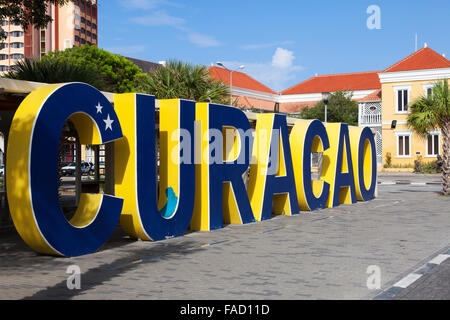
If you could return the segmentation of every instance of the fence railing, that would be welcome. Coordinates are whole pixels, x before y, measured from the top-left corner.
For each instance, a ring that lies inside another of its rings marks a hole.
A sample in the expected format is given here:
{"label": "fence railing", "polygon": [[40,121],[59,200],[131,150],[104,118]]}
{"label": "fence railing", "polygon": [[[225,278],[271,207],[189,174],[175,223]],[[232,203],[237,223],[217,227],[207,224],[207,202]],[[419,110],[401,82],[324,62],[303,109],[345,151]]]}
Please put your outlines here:
{"label": "fence railing", "polygon": [[360,123],[361,125],[374,124],[382,124],[382,115],[380,114],[376,114],[364,115],[364,114],[360,116]]}

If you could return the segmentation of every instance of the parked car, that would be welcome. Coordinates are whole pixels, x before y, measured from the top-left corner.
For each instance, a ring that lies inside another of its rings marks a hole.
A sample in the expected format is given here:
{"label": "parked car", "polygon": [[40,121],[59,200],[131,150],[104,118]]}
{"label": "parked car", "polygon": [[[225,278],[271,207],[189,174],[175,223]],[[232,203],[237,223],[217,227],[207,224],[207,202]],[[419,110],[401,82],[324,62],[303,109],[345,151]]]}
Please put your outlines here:
{"label": "parked car", "polygon": [[0,165],[0,177],[2,177],[5,173],[5,168],[3,164],[1,167]]}
{"label": "parked car", "polygon": [[66,166],[62,167],[61,171],[61,175],[64,176],[74,176],[76,171],[76,164],[74,163],[70,163]]}
{"label": "parked car", "polygon": [[[64,176],[74,176],[76,171],[76,163],[69,163],[68,165],[63,167],[61,170],[61,174]],[[94,170],[94,166],[92,163],[82,162],[81,165],[81,174],[84,175],[89,175],[93,173],[95,169]]]}

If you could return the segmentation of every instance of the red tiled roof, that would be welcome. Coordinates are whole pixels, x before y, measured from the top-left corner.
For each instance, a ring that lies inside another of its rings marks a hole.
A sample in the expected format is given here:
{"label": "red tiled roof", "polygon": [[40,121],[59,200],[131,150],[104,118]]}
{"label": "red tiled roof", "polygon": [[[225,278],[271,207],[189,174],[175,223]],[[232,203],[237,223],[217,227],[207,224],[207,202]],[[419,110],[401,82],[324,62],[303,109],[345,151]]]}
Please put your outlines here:
{"label": "red tiled roof", "polygon": [[417,51],[404,59],[400,61],[383,71],[384,72],[396,72],[401,71],[420,70],[429,69],[446,68],[450,68],[450,61],[440,54],[433,50],[428,47],[426,47]]}
{"label": "red tiled roof", "polygon": [[[278,94],[276,92],[261,83],[244,73],[236,71],[233,71],[233,75],[232,86],[245,89],[274,94]],[[230,85],[230,71],[218,67],[212,66],[208,68],[210,74],[213,78],[222,82],[226,84],[226,85]]]}
{"label": "red tiled roof", "polygon": [[264,100],[252,98],[244,96],[240,96],[236,98],[236,102],[239,107],[254,108],[267,110],[274,111],[275,103],[276,102]]}
{"label": "red tiled roof", "polygon": [[377,101],[381,101],[382,99],[382,90],[380,89],[370,94],[363,98],[358,100],[358,101],[362,102],[367,101],[372,101],[370,102]]}
{"label": "red tiled roof", "polygon": [[308,102],[294,102],[284,103],[280,103],[280,112],[287,113],[298,113],[302,111],[305,107],[312,107],[316,105],[316,104],[321,101],[312,101]]}
{"label": "red tiled roof", "polygon": [[370,72],[364,72],[340,74],[328,75],[322,75],[313,77],[281,92],[282,95],[295,94],[320,93],[322,92],[351,91],[361,90],[380,89],[381,87],[380,81],[378,75],[379,71],[374,71]]}

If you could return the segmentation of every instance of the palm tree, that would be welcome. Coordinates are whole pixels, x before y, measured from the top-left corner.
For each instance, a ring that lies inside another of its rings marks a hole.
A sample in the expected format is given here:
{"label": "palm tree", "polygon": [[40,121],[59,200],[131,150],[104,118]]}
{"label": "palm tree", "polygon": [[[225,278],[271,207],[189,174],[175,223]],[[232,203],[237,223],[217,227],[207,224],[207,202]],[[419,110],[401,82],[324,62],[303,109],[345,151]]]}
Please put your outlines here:
{"label": "palm tree", "polygon": [[87,83],[101,90],[104,83],[103,79],[97,71],[85,65],[79,65],[65,61],[54,59],[25,58],[25,59],[18,62],[14,67],[14,68],[3,77],[12,79],[48,83],[82,82]]}
{"label": "palm tree", "polygon": [[167,99],[178,98],[197,101],[198,102],[208,102],[226,104],[228,99],[229,91],[228,87],[224,84],[215,80],[211,77],[207,68],[202,65],[193,65],[179,61],[170,61],[163,67],[158,69],[152,73],[150,79],[143,87],[147,93],[155,95],[157,99]]}
{"label": "palm tree", "polygon": [[436,83],[432,90],[432,94],[427,97],[422,97],[416,100],[410,107],[410,112],[407,123],[409,127],[422,136],[427,136],[429,130],[440,129],[443,137],[443,153],[442,157],[443,161],[442,170],[442,179],[443,195],[450,195],[450,93],[448,83],[448,79],[444,80]]}

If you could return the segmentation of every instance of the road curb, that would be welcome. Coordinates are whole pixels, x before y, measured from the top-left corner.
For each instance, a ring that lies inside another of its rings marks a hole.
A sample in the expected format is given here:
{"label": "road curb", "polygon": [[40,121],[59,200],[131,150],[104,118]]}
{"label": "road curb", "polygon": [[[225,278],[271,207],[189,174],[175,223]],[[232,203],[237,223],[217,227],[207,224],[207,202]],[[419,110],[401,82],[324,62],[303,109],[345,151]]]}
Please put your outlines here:
{"label": "road curb", "polygon": [[390,300],[414,283],[423,276],[441,264],[449,258],[450,258],[450,249],[447,252],[439,254],[417,269],[400,280],[396,282],[393,286],[388,289],[375,297],[374,300]]}
{"label": "road curb", "polygon": [[399,181],[382,181],[378,182],[378,185],[414,185],[418,186],[435,185],[441,185],[441,182],[425,182]]}

